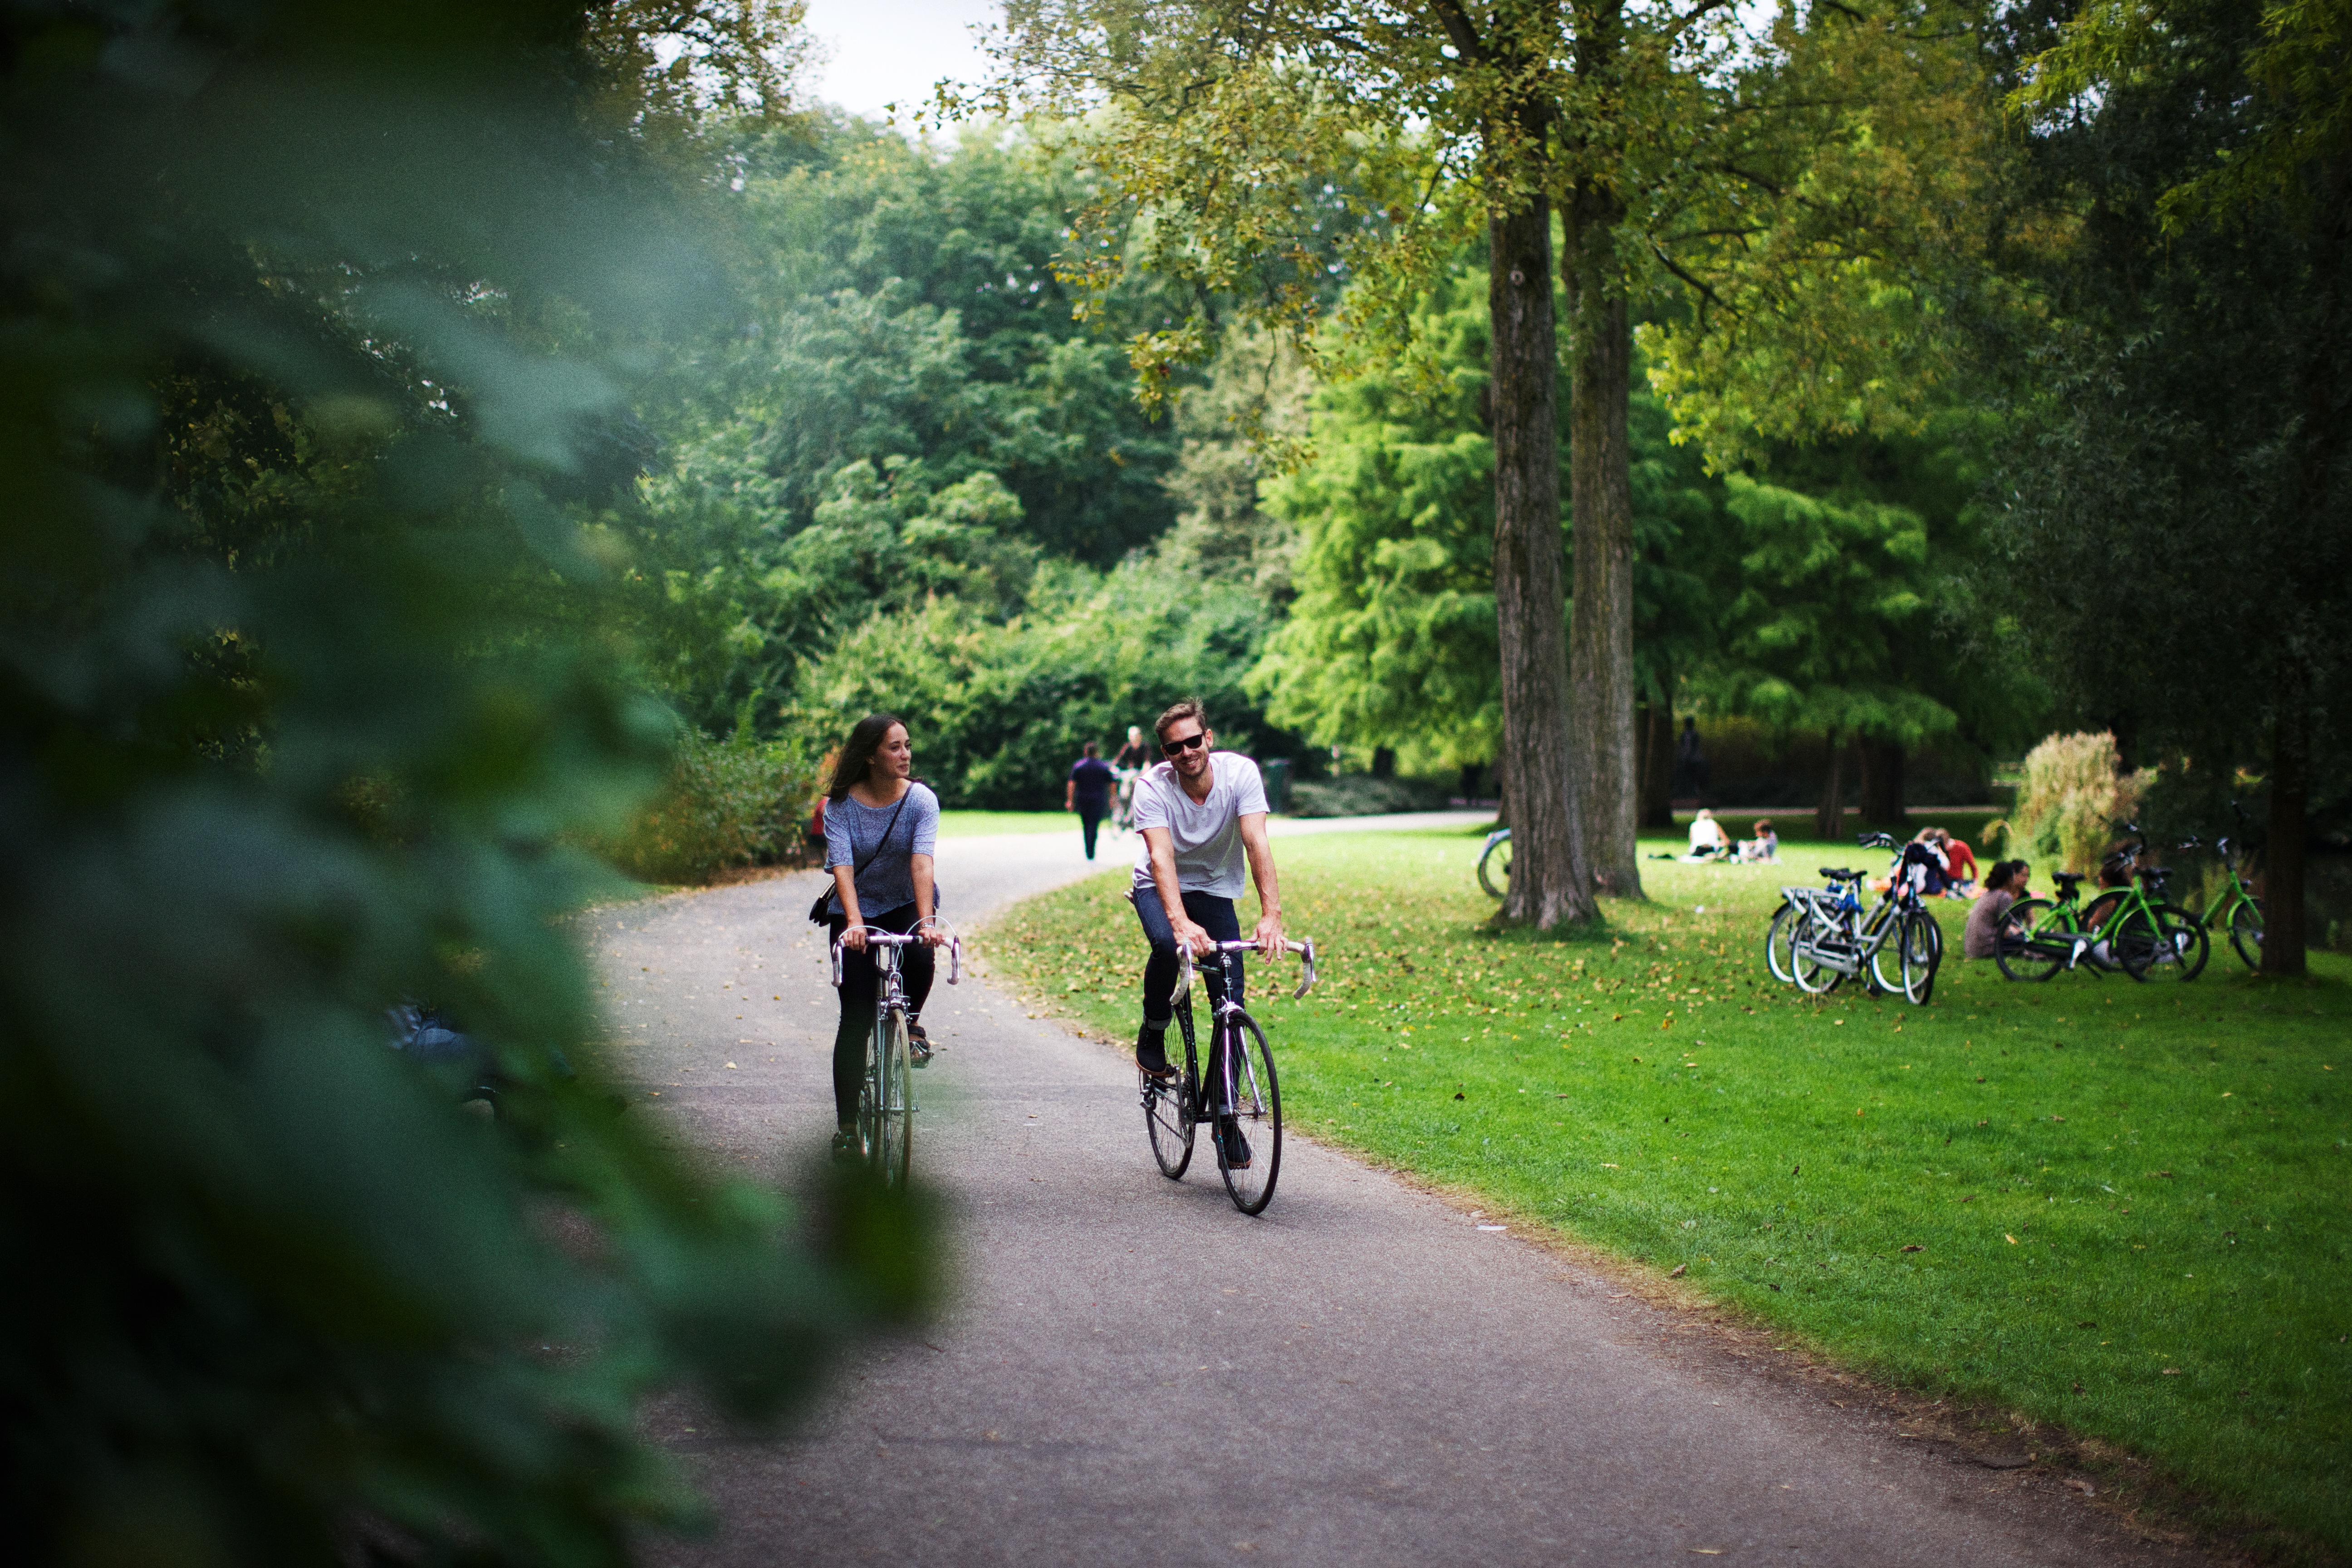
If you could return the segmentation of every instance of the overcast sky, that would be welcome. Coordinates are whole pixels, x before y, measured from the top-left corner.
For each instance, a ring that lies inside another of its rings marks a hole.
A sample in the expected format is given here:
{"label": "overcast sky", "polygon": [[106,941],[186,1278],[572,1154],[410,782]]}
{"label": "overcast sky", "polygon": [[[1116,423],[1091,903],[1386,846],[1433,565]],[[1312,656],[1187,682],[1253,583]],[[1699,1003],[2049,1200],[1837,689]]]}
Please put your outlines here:
{"label": "overcast sky", "polygon": [[814,96],[852,111],[879,118],[884,105],[894,100],[910,108],[928,98],[934,81],[945,77],[973,83],[983,78],[987,61],[975,46],[971,26],[997,17],[998,6],[988,0],[808,0],[805,23],[831,57],[819,69]]}

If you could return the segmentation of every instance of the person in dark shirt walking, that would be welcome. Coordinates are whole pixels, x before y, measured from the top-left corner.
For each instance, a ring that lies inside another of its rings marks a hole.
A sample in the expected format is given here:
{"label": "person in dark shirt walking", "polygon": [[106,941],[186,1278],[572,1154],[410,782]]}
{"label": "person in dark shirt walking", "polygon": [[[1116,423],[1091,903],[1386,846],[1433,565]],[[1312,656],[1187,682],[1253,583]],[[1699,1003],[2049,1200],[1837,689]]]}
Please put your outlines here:
{"label": "person in dark shirt walking", "polygon": [[1090,862],[1095,858],[1098,826],[1110,811],[1110,794],[1116,774],[1110,765],[1099,759],[1097,743],[1090,741],[1083,744],[1081,758],[1072,767],[1066,791],[1066,810],[1074,810],[1080,815],[1086,856]]}

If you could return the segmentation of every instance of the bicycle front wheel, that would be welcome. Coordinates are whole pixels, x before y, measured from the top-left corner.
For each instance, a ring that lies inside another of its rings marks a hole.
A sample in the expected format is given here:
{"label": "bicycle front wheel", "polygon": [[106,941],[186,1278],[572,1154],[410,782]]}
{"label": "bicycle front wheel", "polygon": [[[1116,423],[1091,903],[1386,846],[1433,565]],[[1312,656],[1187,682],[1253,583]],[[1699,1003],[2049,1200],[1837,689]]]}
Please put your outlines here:
{"label": "bicycle front wheel", "polygon": [[2248,969],[2259,973],[2262,967],[2263,931],[2263,921],[2259,900],[2245,898],[2240,900],[2231,910],[2229,922],[2229,937],[2231,947]]}
{"label": "bicycle front wheel", "polygon": [[882,1012],[868,1047],[871,1053],[860,1101],[858,1121],[862,1152],[868,1165],[887,1186],[902,1186],[908,1179],[911,1163],[911,1082],[906,1019],[903,1011],[892,1007]]}
{"label": "bicycle front wheel", "polygon": [[1907,994],[1904,969],[1907,914],[1898,910],[1892,914],[1890,924],[1878,946],[1870,954],[1869,977],[1874,990],[1892,994]]}
{"label": "bicycle front wheel", "polygon": [[1904,995],[1914,1005],[1926,1005],[1930,999],[1941,953],[1940,927],[1932,915],[1921,910],[1906,911],[1896,939],[1901,945],[1900,964]]}
{"label": "bicycle front wheel", "polygon": [[1211,1102],[1212,1142],[1227,1190],[1237,1208],[1248,1215],[1261,1213],[1273,1196],[1281,1158],[1281,1114],[1278,1084],[1270,1050],[1261,1029],[1246,1014],[1234,1014],[1227,1024],[1223,1060],[1213,1063],[1212,1082],[1203,1089],[1203,1100]]}
{"label": "bicycle front wheel", "polygon": [[1182,1178],[1192,1154],[1194,1125],[1181,1082],[1161,1083],[1145,1075],[1142,1090],[1142,1105],[1148,1137],[1155,1161],[1164,1175],[1172,1181]]}
{"label": "bicycle front wheel", "polygon": [[1480,886],[1490,897],[1500,900],[1507,896],[1512,857],[1510,837],[1507,835],[1496,839],[1486,847],[1478,862],[1476,873]]}
{"label": "bicycle front wheel", "polygon": [[2058,929],[2043,930],[2045,923],[2052,921],[2058,907],[2050,900],[2034,899],[2017,903],[2005,913],[1996,937],[1995,963],[2008,979],[2018,982],[2044,982],[2051,978],[2066,962],[2058,943],[2066,933]]}
{"label": "bicycle front wheel", "polygon": [[2115,944],[2124,969],[2137,981],[2162,983],[2185,983],[2199,977],[2210,954],[2210,940],[2201,923],[2186,911],[2168,904],[2155,904],[2131,912],[2118,931]]}

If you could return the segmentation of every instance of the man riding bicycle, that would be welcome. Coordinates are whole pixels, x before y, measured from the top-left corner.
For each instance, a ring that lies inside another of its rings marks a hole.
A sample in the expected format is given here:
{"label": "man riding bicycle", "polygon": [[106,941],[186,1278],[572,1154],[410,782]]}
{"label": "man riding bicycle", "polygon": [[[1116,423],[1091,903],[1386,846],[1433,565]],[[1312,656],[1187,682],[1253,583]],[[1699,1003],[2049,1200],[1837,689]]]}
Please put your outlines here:
{"label": "man riding bicycle", "polygon": [[[1143,977],[1143,1009],[1135,1058],[1140,1070],[1164,1082],[1176,1075],[1166,1056],[1165,1032],[1171,1015],[1180,942],[1204,956],[1215,942],[1240,938],[1234,899],[1243,891],[1243,860],[1245,854],[1263,910],[1253,935],[1259,951],[1271,956],[1280,952],[1284,941],[1276,876],[1266,832],[1267,802],[1258,768],[1246,757],[1215,751],[1200,702],[1186,699],[1162,712],[1154,728],[1166,760],[1147,770],[1136,787],[1135,825],[1145,839],[1129,894],[1151,949]],[[1237,1129],[1220,1121],[1229,1164],[1247,1166],[1250,1154]],[[1213,1004],[1225,995],[1224,965],[1202,969]],[[1243,967],[1237,955],[1231,963],[1238,1004]]]}

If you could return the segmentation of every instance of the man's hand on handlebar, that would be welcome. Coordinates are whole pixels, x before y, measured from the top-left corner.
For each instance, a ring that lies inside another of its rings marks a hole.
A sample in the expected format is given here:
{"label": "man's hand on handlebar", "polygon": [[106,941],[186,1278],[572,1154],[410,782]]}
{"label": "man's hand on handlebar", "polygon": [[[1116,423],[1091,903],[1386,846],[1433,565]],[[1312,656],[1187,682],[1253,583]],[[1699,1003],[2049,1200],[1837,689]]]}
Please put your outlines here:
{"label": "man's hand on handlebar", "polygon": [[1214,940],[1202,926],[1186,917],[1179,916],[1171,921],[1172,931],[1177,942],[1198,957],[1205,957],[1213,951]]}
{"label": "man's hand on handlebar", "polygon": [[1281,920],[1277,913],[1268,913],[1262,916],[1255,930],[1255,940],[1261,953],[1269,958],[1277,956],[1283,950],[1285,939]]}

